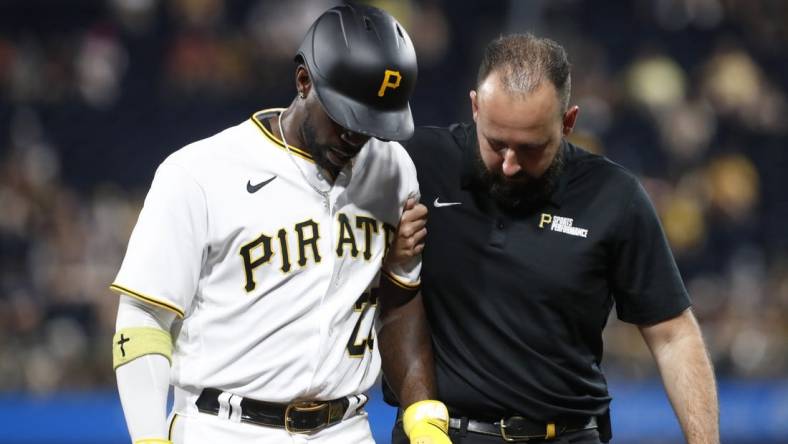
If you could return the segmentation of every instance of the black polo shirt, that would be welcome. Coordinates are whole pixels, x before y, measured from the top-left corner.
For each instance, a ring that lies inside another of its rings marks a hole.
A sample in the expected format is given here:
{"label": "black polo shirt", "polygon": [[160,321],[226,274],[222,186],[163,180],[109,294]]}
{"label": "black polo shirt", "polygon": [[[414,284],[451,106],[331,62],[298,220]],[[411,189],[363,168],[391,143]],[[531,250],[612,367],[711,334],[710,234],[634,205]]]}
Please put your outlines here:
{"label": "black polo shirt", "polygon": [[439,398],[447,404],[452,415],[490,421],[517,414],[548,422],[561,417],[602,415],[610,400],[601,367],[603,348],[601,334],[614,302],[619,319],[636,324],[649,324],[675,317],[691,304],[652,204],[634,175],[604,157],[593,155],[567,142],[561,144],[566,164],[550,201],[540,208],[516,215],[501,210],[487,196],[476,172],[477,141],[474,125],[455,125],[448,128],[421,127],[405,145],[417,168],[423,203],[429,207],[426,247],[423,254],[422,291],[433,335]]}

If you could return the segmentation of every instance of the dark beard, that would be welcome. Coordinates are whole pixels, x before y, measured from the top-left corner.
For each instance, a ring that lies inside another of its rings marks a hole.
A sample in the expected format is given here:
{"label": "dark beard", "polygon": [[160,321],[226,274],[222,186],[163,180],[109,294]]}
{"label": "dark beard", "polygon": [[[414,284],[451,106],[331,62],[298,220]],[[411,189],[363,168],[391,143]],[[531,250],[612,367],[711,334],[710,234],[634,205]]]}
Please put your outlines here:
{"label": "dark beard", "polygon": [[498,206],[507,211],[528,211],[547,202],[555,190],[564,167],[563,146],[559,146],[556,155],[547,170],[539,177],[532,177],[522,170],[512,179],[507,179],[500,171],[496,172],[489,171],[483,161],[477,143],[476,155],[478,176],[488,193]]}
{"label": "dark beard", "polygon": [[333,147],[328,144],[322,144],[317,141],[316,131],[310,113],[307,114],[300,128],[301,137],[305,144],[304,149],[310,153],[318,167],[328,171],[332,177],[336,177],[340,169],[329,160],[327,156],[328,151]]}

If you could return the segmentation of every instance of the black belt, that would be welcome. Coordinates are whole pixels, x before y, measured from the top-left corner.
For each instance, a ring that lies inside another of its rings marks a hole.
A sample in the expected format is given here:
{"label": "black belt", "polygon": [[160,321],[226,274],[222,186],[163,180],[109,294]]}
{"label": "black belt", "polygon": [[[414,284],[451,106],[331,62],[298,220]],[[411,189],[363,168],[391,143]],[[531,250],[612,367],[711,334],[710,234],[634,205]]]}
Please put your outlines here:
{"label": "black belt", "polygon": [[[303,401],[286,404],[272,403],[244,398],[240,402],[240,420],[244,422],[271,427],[283,428],[292,433],[311,433],[341,422],[350,404],[348,399],[344,398],[328,401]],[[218,415],[220,410],[219,396],[223,393],[220,389],[206,388],[201,393],[195,403],[200,412]],[[228,406],[230,416],[232,416],[233,406],[231,402]],[[363,404],[354,407],[357,411]]]}
{"label": "black belt", "polygon": [[535,440],[548,440],[568,433],[597,428],[597,422],[596,417],[590,417],[546,423],[542,423],[530,420],[523,417],[516,416],[494,422],[485,422],[463,418],[450,418],[449,427],[460,430],[464,428],[470,432],[500,437],[507,442],[511,442]]}

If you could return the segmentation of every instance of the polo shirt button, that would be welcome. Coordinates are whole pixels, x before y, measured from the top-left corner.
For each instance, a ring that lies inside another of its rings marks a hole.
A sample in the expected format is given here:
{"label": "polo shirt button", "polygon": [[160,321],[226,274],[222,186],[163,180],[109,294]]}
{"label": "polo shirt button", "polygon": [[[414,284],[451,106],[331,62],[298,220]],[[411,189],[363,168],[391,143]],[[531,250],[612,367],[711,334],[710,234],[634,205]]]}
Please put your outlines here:
{"label": "polo shirt button", "polygon": [[504,223],[501,221],[499,221],[497,226],[499,230],[500,229],[503,230],[504,228]]}

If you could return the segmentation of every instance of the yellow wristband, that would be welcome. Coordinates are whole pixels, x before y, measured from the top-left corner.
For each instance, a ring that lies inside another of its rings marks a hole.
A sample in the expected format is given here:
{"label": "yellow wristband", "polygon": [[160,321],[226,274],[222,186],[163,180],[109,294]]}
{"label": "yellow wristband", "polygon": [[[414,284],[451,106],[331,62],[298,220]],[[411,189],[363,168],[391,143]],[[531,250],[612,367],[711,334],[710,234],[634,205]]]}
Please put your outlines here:
{"label": "yellow wristband", "polygon": [[159,354],[167,358],[171,364],[172,343],[170,334],[161,329],[152,327],[136,327],[134,328],[126,328],[115,333],[113,340],[113,370],[126,363],[141,356],[152,354]]}
{"label": "yellow wristband", "polygon": [[411,431],[421,422],[427,422],[437,427],[445,433],[448,433],[449,417],[447,408],[442,402],[434,400],[422,400],[411,405],[404,411],[403,418],[403,428],[407,436],[410,436]]}
{"label": "yellow wristband", "polygon": [[135,441],[134,442],[133,444],[172,444],[171,440],[155,438],[150,438],[152,439],[143,439]]}

